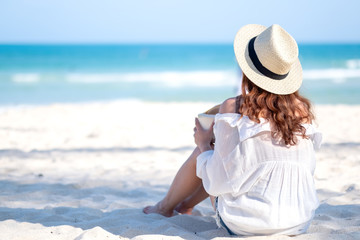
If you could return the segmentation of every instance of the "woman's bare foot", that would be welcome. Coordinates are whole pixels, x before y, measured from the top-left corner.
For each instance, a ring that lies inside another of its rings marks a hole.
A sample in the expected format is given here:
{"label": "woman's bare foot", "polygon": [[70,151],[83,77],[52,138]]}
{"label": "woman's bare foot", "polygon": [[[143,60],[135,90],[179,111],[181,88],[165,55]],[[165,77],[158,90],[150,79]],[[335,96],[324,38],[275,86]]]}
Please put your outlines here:
{"label": "woman's bare foot", "polygon": [[180,203],[179,203],[177,207],[176,206],[175,211],[180,212],[178,213],[183,214],[192,215],[193,207],[187,207],[185,201],[184,201]]}
{"label": "woman's bare foot", "polygon": [[162,209],[161,206],[162,202],[161,201],[159,202],[154,206],[148,206],[143,209],[143,212],[146,214],[155,213],[160,214],[166,217],[170,217],[173,216],[173,211],[170,211]]}

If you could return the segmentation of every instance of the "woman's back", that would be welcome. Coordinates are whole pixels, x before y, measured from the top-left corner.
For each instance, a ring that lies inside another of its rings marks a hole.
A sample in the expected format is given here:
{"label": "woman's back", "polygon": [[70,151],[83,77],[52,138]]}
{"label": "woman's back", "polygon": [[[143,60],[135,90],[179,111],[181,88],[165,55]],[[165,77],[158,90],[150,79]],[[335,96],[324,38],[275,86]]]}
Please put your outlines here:
{"label": "woman's back", "polygon": [[[226,225],[235,233],[248,235],[255,234],[271,234],[275,233],[298,234],[307,228],[298,225],[306,225],[312,218],[318,203],[312,175],[315,167],[314,144],[316,148],[321,139],[312,125],[305,124],[309,139],[299,137],[298,144],[290,147],[272,137],[270,125],[268,121],[261,119],[261,123],[252,122],[248,117],[233,113],[223,113],[216,116],[214,130],[216,139],[219,139],[219,143],[215,148],[212,159],[207,161],[206,170],[207,176],[202,175],[199,168],[199,173],[203,180],[204,187],[208,192],[218,196],[218,211]],[[217,175],[218,180],[224,184],[211,184],[212,174]],[[201,162],[201,155],[197,160]],[[222,166],[217,164],[222,161]],[[227,141],[223,142],[224,137]]]}

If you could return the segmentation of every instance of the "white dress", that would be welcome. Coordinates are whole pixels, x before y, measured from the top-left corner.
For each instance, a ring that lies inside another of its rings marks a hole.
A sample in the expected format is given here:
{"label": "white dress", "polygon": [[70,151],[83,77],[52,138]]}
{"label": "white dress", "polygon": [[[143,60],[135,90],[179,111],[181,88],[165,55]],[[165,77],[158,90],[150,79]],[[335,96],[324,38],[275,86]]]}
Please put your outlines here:
{"label": "white dress", "polygon": [[297,145],[289,147],[279,143],[271,138],[270,124],[262,118],[260,124],[253,122],[246,116],[240,118],[239,114],[234,113],[216,114],[215,119],[214,131],[216,142],[214,150],[203,152],[197,157],[196,175],[201,178],[205,189],[210,195],[218,197],[218,210],[222,219],[229,229],[238,235],[260,235],[279,234],[296,235],[306,231],[314,215],[315,210],[319,205],[314,184],[313,176],[315,168],[315,150],[320,147],[322,135],[312,124],[302,124],[306,129],[306,135],[310,137],[308,140],[298,136],[299,141]]}

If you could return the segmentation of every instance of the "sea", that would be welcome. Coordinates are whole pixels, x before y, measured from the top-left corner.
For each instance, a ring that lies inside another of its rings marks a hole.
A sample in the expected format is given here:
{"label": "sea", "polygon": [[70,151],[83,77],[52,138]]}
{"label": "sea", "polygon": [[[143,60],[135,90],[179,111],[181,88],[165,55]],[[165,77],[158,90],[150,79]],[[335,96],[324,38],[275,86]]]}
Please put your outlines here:
{"label": "sea", "polygon": [[[88,45],[23,45],[19,44],[9,45],[1,44],[0,49],[0,106],[29,105],[118,100],[136,100],[162,102],[184,102],[188,101],[205,102],[219,102],[238,93],[241,82],[241,71],[237,65],[233,50],[232,44],[158,44]],[[360,44],[299,44],[299,57],[303,67],[304,79],[300,92],[316,104],[360,104]]]}

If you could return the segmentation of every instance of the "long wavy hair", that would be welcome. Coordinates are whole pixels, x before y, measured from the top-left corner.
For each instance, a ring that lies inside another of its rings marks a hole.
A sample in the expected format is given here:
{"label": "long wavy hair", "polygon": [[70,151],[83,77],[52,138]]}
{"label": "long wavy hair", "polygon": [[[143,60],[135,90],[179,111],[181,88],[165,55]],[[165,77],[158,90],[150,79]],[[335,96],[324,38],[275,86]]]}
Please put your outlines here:
{"label": "long wavy hair", "polygon": [[239,111],[243,117],[245,114],[251,120],[260,123],[260,118],[264,118],[269,121],[272,129],[271,135],[274,139],[278,139],[284,141],[285,145],[289,146],[296,145],[298,141],[297,136],[301,136],[304,138],[309,138],[305,135],[306,129],[300,124],[305,123],[312,123],[315,117],[311,109],[311,104],[308,99],[300,95],[298,91],[287,95],[280,95],[272,93],[262,89],[254,84],[243,74],[242,87],[242,96]]}

